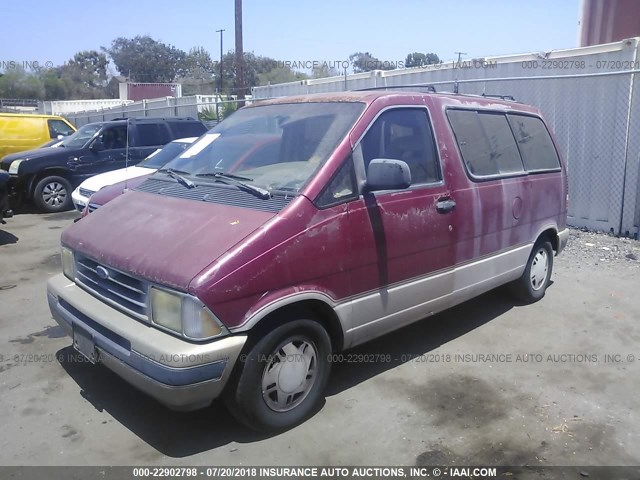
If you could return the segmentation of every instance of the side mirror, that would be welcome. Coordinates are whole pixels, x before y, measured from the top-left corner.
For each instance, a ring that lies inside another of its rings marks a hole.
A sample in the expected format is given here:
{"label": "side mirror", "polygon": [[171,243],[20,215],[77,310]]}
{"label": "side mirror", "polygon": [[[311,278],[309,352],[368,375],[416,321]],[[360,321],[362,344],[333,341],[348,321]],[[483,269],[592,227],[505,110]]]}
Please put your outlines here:
{"label": "side mirror", "polygon": [[56,138],[58,139],[56,140],[63,140],[61,139],[65,138],[65,136],[61,134],[58,134]]}
{"label": "side mirror", "polygon": [[406,162],[400,160],[379,158],[371,160],[368,167],[367,174],[366,191],[406,189],[411,185],[411,174],[409,166]]}
{"label": "side mirror", "polygon": [[105,150],[105,146],[103,142],[100,138],[98,138],[90,145],[89,149],[94,153]]}

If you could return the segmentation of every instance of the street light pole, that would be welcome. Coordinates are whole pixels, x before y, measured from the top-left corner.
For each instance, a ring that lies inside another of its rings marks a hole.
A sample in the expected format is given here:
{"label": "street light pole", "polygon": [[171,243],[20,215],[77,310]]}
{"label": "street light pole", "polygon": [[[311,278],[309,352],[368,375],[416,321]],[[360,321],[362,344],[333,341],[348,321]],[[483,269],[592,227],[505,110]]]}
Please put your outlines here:
{"label": "street light pole", "polygon": [[222,29],[220,30],[216,30],[217,33],[220,33],[220,71],[219,76],[220,74],[219,84],[220,94],[222,94],[223,84],[223,33],[226,29]]}

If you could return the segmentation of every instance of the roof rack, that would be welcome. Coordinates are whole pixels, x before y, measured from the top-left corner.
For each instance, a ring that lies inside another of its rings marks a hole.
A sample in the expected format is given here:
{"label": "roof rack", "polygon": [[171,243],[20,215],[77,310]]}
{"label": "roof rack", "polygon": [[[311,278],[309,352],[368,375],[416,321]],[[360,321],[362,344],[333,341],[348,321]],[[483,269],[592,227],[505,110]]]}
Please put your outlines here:
{"label": "roof rack", "polygon": [[409,89],[422,88],[426,88],[428,92],[432,93],[436,93],[436,89],[433,85],[427,84],[408,84],[406,85],[395,85],[389,86],[371,87],[359,89],[355,89],[354,91],[368,91],[377,90],[398,89]]}
{"label": "roof rack", "polygon": [[511,95],[488,94],[487,94],[483,93],[479,96],[491,98],[497,98],[502,100],[506,100],[516,102],[516,98]]}
{"label": "roof rack", "polygon": [[457,87],[457,80],[455,83],[453,92],[437,92],[435,86],[428,84],[414,84],[400,85],[384,86],[363,88],[354,90],[355,91],[369,91],[393,89],[415,89],[420,88],[427,89],[428,92],[433,93],[451,93],[460,95],[477,96],[488,98],[495,98],[507,101],[517,102],[514,96],[510,95],[490,94],[483,93],[479,95],[460,93]]}

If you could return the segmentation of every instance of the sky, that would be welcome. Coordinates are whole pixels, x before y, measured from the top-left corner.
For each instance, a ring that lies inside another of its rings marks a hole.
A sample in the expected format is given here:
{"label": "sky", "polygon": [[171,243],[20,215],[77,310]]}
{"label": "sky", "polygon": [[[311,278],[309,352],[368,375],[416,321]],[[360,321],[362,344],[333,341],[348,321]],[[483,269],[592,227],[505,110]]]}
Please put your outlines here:
{"label": "sky", "polygon": [[[496,55],[545,51],[576,47],[580,0],[320,0],[243,0],[244,51],[281,60],[331,62],[347,60],[353,52],[368,51],[380,60],[403,61],[409,52],[434,52],[444,61],[458,57],[454,52],[465,52],[468,59]],[[2,39],[0,43],[0,61],[37,62],[41,65],[59,65],[81,50],[98,49],[120,36],[147,35],[187,51],[192,47],[201,46],[210,52],[213,59],[219,58],[220,38],[216,30],[224,29],[223,51],[234,50],[234,0],[129,0],[45,2],[41,0],[0,0],[0,16],[2,20]]]}

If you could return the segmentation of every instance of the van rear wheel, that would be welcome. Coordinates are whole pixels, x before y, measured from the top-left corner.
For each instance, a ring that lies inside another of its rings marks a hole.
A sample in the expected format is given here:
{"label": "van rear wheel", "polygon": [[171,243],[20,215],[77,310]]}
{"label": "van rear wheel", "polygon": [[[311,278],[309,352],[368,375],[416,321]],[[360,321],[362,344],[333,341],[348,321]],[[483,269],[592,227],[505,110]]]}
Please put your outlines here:
{"label": "van rear wheel", "polygon": [[516,299],[525,303],[532,303],[537,301],[544,297],[547,288],[550,282],[553,266],[553,258],[554,252],[550,241],[546,238],[542,238],[537,241],[531,253],[523,274],[519,279],[509,284],[509,288],[512,295]]}
{"label": "van rear wheel", "polygon": [[72,190],[71,185],[65,178],[58,176],[50,176],[42,179],[37,183],[34,192],[34,202],[39,210],[48,213],[60,212],[70,209],[72,204],[71,193]]}
{"label": "van rear wheel", "polygon": [[330,366],[331,343],[327,331],[318,323],[312,320],[300,319],[281,325],[256,343],[247,355],[242,356],[239,360],[242,364],[235,381],[230,384],[225,395],[225,403],[234,416],[242,423],[252,429],[260,431],[276,431],[291,428],[306,419],[314,410],[320,401],[329,376]]}

